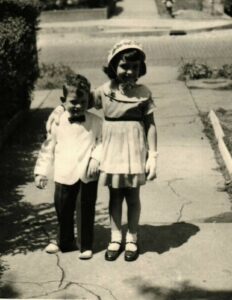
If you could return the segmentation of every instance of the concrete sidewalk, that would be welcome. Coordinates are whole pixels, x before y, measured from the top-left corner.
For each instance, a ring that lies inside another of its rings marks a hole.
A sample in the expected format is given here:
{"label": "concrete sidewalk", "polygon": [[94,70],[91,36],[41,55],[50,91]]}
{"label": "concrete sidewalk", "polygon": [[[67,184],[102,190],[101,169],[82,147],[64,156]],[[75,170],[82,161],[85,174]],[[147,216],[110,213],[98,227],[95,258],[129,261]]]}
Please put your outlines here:
{"label": "concrete sidewalk", "polygon": [[[183,82],[176,81],[176,69],[167,67],[151,68],[142,81],[150,87],[156,100],[157,110],[155,114],[159,138],[159,159],[158,180],[149,183],[141,189],[142,207],[140,234],[141,254],[138,260],[132,263],[125,262],[122,254],[117,261],[111,263],[104,260],[104,253],[109,237],[108,202],[108,192],[100,186],[96,211],[95,253],[93,259],[86,261],[78,260],[78,252],[50,255],[43,252],[42,245],[51,233],[44,223],[40,224],[39,214],[37,225],[44,233],[44,238],[40,237],[36,251],[27,251],[13,256],[9,254],[1,257],[7,267],[1,279],[2,297],[18,298],[71,299],[98,299],[107,300],[116,299],[125,300],[129,299],[144,300],[156,299],[163,300],[185,299],[190,300],[202,299],[209,300],[232,300],[232,258],[231,253],[232,241],[228,238],[231,234],[232,226],[231,204],[227,193],[217,190],[224,185],[224,180],[220,172],[208,140],[203,133],[197,103],[201,104],[204,97],[204,110],[211,109],[210,92],[203,91],[203,98],[200,90],[192,95]],[[23,202],[46,207],[46,203],[52,203],[53,184],[51,182],[47,190],[41,191],[35,188],[33,182],[17,187]],[[60,90],[36,92],[32,110],[34,115],[54,107],[59,103]],[[221,100],[225,98],[224,91],[219,91],[217,105],[221,106]],[[232,102],[230,97],[230,109]],[[122,221],[125,222],[125,214]]]}

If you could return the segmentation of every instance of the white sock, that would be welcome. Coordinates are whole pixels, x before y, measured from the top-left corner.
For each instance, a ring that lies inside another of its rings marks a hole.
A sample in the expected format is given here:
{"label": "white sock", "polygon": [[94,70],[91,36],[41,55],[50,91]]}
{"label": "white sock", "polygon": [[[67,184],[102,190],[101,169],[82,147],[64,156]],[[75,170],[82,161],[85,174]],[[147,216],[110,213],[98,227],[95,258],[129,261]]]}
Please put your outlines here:
{"label": "white sock", "polygon": [[125,250],[128,251],[133,251],[133,252],[137,250],[137,245],[133,243],[137,243],[137,233],[133,234],[129,232],[127,232],[126,237],[126,243]]}
{"label": "white sock", "polygon": [[111,233],[111,241],[113,242],[117,241],[115,242],[120,242],[121,244],[122,239],[122,235],[121,231],[116,230],[112,230]]}
{"label": "white sock", "polygon": [[[111,233],[111,242],[117,242],[121,243],[122,239],[122,235],[121,231],[116,230],[112,230]],[[120,244],[116,243],[110,243],[108,247],[108,250],[114,251],[118,251],[120,247]]]}
{"label": "white sock", "polygon": [[133,243],[137,243],[137,233],[131,234],[133,233],[127,232],[126,237],[126,242],[128,243],[132,242]]}

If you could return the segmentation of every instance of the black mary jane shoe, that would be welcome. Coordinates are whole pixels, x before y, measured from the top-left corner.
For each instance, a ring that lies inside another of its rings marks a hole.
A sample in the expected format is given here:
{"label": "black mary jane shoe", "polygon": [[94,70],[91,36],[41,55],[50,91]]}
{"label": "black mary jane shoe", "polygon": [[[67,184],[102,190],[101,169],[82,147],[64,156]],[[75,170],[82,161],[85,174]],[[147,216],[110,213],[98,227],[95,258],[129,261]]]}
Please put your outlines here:
{"label": "black mary jane shoe", "polygon": [[109,243],[111,244],[115,243],[121,246],[119,248],[118,250],[111,250],[107,249],[105,253],[105,260],[109,261],[113,261],[116,260],[122,251],[122,247],[120,242],[114,241]]}
{"label": "black mary jane shoe", "polygon": [[136,245],[137,249],[135,251],[125,250],[125,254],[124,257],[125,261],[129,262],[134,261],[137,259],[139,255],[139,251],[138,244],[134,242],[128,242],[125,244],[131,244],[129,243]]}

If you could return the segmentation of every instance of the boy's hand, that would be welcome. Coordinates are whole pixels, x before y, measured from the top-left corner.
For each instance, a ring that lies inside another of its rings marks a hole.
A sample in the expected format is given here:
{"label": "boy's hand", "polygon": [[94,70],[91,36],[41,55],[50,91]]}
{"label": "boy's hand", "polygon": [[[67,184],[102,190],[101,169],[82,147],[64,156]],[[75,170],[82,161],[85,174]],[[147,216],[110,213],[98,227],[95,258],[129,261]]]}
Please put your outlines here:
{"label": "boy's hand", "polygon": [[35,184],[37,188],[44,189],[46,187],[48,180],[46,176],[40,175],[36,175],[35,178]]}
{"label": "boy's hand", "polygon": [[157,162],[157,158],[151,157],[150,156],[147,160],[146,164],[146,168],[147,180],[152,180],[156,178],[157,176],[156,177]]}
{"label": "boy's hand", "polygon": [[60,118],[64,111],[65,111],[65,107],[62,105],[57,106],[54,110],[53,110],[48,119],[46,123],[46,129],[48,133],[51,133],[51,130],[53,122],[55,122],[56,125],[59,125],[60,121]]}
{"label": "boy's hand", "polygon": [[98,175],[99,171],[99,161],[95,160],[97,159],[91,158],[90,159],[87,171],[87,177],[94,177]]}

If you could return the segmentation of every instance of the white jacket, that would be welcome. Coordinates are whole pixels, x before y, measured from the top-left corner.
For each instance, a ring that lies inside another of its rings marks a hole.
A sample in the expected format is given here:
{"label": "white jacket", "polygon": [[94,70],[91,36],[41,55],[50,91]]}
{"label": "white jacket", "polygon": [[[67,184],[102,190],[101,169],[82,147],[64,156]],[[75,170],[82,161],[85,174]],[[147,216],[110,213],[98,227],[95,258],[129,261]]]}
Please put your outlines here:
{"label": "white jacket", "polygon": [[87,169],[90,158],[94,158],[100,162],[101,158],[102,126],[102,120],[97,116],[89,112],[85,113],[86,118],[85,122],[79,123],[70,123],[68,119],[69,115],[66,110],[61,116],[59,125],[55,125],[55,121],[52,125],[51,132],[43,144],[37,160],[34,172],[35,175],[41,175],[48,176],[51,166],[54,160],[54,181],[63,184],[71,185],[80,180],[86,183],[97,179],[96,177],[87,178]]}

